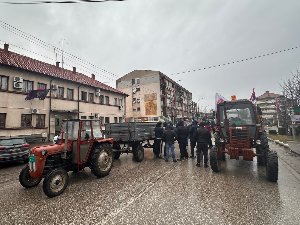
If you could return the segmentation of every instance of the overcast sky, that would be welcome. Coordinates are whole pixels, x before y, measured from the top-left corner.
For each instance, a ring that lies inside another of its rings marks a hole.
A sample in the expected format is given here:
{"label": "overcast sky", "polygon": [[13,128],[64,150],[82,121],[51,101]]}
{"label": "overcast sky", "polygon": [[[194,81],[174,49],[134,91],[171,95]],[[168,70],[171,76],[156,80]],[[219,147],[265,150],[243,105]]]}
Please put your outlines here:
{"label": "overcast sky", "polygon": [[[36,40],[29,41],[15,34],[22,31],[57,48],[62,48],[62,39],[65,53],[64,62],[64,68],[70,69],[74,66],[81,72],[88,75],[94,72],[90,63],[98,67],[95,78],[115,88],[115,79],[137,69],[154,70],[160,71],[193,93],[193,101],[197,102],[203,107],[214,108],[215,94],[219,93],[229,100],[231,95],[236,95],[238,99],[245,98],[249,99],[254,87],[257,96],[261,95],[266,91],[281,94],[280,84],[299,68],[300,58],[300,31],[299,27],[300,17],[300,0],[283,1],[271,0],[258,1],[248,0],[132,0],[122,2],[63,4],[16,5],[6,4],[0,4],[0,20],[5,23],[0,23],[0,45],[2,49],[4,42],[10,44],[10,50],[53,64],[56,60],[53,49],[47,50],[35,44]],[[84,67],[80,67],[80,63],[75,57],[84,60]],[[67,59],[68,54],[72,55],[71,61]],[[283,51],[294,47],[299,47],[293,50]],[[18,2],[28,2],[32,0],[22,0]],[[57,60],[62,61],[59,54]],[[278,51],[283,53],[271,54]],[[7,24],[13,27],[8,29]],[[103,72],[99,68],[109,72]]]}

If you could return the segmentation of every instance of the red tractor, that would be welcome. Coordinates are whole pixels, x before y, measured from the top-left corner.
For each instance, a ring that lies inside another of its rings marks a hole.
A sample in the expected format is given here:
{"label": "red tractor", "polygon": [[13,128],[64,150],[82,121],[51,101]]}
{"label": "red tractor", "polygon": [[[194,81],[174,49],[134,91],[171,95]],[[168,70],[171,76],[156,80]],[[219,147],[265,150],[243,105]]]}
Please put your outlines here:
{"label": "red tractor", "polygon": [[113,165],[113,152],[112,150],[113,138],[105,138],[101,128],[100,120],[81,120],[75,119],[73,120],[64,120],[62,125],[61,136],[61,140],[59,144],[41,146],[30,149],[29,154],[29,162],[27,166],[23,168],[19,176],[19,180],[22,186],[28,188],[37,186],[44,177],[43,190],[48,197],[54,197],[61,194],[67,186],[69,178],[67,171],[71,171],[75,172],[82,171],[86,166],[90,167],[92,173],[99,178],[108,175]]}
{"label": "red tractor", "polygon": [[277,152],[270,150],[269,148],[267,136],[261,121],[261,110],[248,100],[237,100],[235,101],[227,101],[220,103],[218,103],[216,112],[215,145],[210,151],[210,164],[213,171],[216,172],[220,171],[221,167],[221,160],[225,160],[225,155],[226,153],[231,157],[229,158],[238,160],[243,156],[243,160],[252,161],[256,155],[258,164],[266,166],[266,175],[268,180],[274,182],[278,181],[278,161]]}

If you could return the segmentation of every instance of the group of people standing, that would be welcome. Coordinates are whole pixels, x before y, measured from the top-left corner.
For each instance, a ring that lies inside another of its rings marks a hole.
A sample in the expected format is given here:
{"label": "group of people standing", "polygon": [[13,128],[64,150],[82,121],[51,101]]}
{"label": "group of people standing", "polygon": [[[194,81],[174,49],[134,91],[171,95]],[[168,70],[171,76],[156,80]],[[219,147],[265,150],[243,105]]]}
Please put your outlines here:
{"label": "group of people standing", "polygon": [[157,122],[155,129],[155,135],[154,146],[153,151],[157,158],[162,158],[163,142],[165,142],[164,151],[165,161],[168,162],[169,158],[169,150],[171,149],[172,154],[173,162],[177,162],[175,155],[174,144],[177,139],[179,145],[180,151],[180,160],[188,159],[187,142],[188,137],[190,137],[191,149],[191,153],[190,158],[195,158],[194,149],[197,145],[197,162],[196,166],[200,167],[200,162],[201,160],[200,155],[203,151],[204,161],[204,167],[208,167],[207,163],[208,161],[208,145],[211,149],[212,146],[211,135],[209,131],[204,127],[207,125],[206,122],[201,122],[198,127],[198,123],[195,119],[190,127],[185,127],[183,121],[179,121],[174,129],[172,122]]}

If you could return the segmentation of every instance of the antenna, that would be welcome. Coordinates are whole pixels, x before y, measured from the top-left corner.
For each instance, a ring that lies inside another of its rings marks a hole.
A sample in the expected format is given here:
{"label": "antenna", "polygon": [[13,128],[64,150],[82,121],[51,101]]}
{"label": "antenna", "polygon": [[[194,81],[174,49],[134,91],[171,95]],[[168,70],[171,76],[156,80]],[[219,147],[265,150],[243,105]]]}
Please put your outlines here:
{"label": "antenna", "polygon": [[59,43],[62,43],[62,69],[63,67],[63,63],[64,63],[63,59],[63,55],[64,51],[63,52],[64,45],[64,41],[68,44],[64,38],[63,37]]}

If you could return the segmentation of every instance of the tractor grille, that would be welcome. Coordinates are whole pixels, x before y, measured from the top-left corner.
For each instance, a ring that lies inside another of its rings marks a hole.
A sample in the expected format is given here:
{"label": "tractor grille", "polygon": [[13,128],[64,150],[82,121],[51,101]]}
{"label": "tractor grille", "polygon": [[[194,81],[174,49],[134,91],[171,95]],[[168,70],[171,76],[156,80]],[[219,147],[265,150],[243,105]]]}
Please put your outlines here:
{"label": "tractor grille", "polygon": [[231,139],[234,140],[248,140],[248,130],[246,129],[231,129]]}

